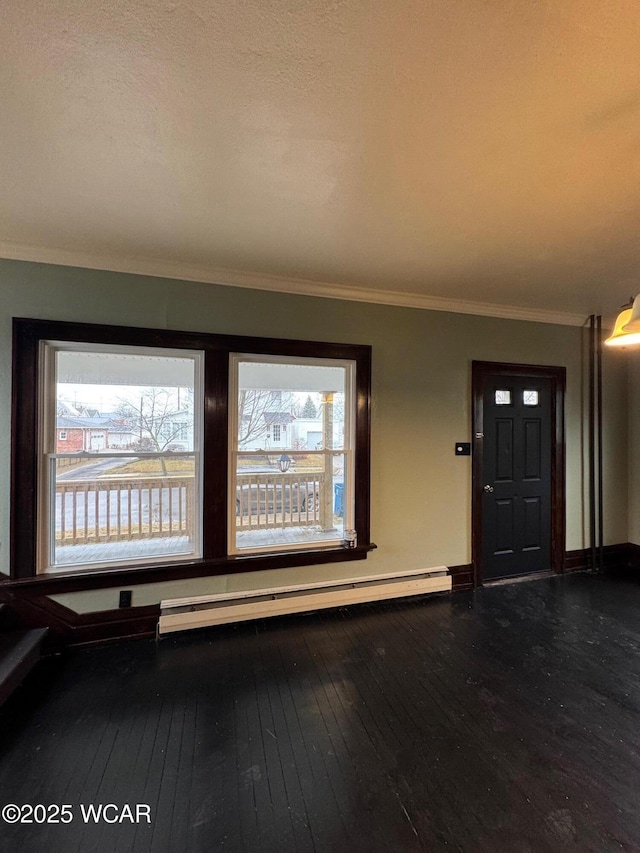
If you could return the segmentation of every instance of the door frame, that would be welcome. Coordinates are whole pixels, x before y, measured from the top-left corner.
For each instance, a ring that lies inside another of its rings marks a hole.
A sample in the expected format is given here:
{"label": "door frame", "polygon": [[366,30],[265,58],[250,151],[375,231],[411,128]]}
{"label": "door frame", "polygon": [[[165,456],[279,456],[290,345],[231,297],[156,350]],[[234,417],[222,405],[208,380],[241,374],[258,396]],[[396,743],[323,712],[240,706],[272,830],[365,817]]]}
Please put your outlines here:
{"label": "door frame", "polygon": [[483,394],[486,377],[492,375],[511,377],[528,377],[550,380],[551,390],[551,570],[556,573],[564,572],[566,532],[566,487],[565,460],[566,454],[565,419],[566,367],[478,361],[472,361],[472,439],[473,453],[472,476],[472,554],[473,584],[475,588],[483,583],[482,549],[483,465]]}

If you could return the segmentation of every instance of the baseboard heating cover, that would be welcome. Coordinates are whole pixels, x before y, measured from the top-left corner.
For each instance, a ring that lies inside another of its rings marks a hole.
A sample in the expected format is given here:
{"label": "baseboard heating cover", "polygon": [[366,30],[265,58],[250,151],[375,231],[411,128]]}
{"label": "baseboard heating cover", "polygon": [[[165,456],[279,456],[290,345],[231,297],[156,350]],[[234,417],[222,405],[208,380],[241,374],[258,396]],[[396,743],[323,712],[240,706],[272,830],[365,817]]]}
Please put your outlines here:
{"label": "baseboard heating cover", "polygon": [[162,601],[158,630],[159,635],[190,629],[347,605],[451,590],[451,581],[446,565],[426,569],[286,586],[248,591],[224,593]]}

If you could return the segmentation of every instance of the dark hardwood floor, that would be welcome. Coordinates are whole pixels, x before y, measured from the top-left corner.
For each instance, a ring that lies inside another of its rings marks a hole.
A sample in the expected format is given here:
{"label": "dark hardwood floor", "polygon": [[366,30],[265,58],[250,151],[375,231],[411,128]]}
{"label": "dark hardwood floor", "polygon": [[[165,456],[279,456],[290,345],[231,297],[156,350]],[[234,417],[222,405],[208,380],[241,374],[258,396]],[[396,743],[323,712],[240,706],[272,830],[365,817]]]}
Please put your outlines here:
{"label": "dark hardwood floor", "polygon": [[[156,642],[142,641],[75,652],[43,662],[0,712],[0,804],[69,804],[74,818],[69,824],[0,824],[0,849],[9,853],[91,853],[237,851],[397,852],[410,851],[599,851],[640,851],[640,582],[584,574],[488,587],[477,591],[206,630]],[[148,804],[152,821],[85,824],[79,806],[91,804]]]}

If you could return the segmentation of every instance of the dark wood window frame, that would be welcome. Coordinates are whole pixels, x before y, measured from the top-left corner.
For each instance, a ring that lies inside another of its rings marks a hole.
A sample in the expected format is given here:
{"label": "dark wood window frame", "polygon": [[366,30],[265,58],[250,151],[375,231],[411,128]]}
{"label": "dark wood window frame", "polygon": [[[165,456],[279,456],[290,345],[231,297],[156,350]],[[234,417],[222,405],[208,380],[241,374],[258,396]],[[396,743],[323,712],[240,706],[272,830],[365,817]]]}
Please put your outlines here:
{"label": "dark wood window frame", "polygon": [[[1,583],[4,588],[19,588],[41,594],[157,582],[196,577],[364,559],[375,546],[370,540],[370,458],[371,350],[369,346],[190,332],[15,318],[13,329],[11,524],[10,576],[2,575]],[[38,405],[40,382],[40,343],[49,340],[78,343],[193,350],[204,352],[203,525],[203,557],[196,560],[145,566],[86,569],[67,573],[36,575],[38,470]],[[337,547],[234,556],[227,556],[227,524],[229,361],[230,353],[349,360],[356,362],[355,405],[355,522],[358,546],[352,549]]]}
{"label": "dark wood window frame", "polygon": [[481,513],[483,493],[481,438],[477,437],[483,433],[483,392],[485,377],[489,375],[500,375],[507,380],[511,377],[524,376],[549,380],[551,384],[551,412],[552,436],[551,484],[551,570],[556,573],[564,572],[566,533],[566,482],[565,463],[566,453],[565,418],[566,367],[493,362],[474,361],[472,365],[473,434],[474,444],[472,486],[472,559],[474,586],[482,585],[482,517]]}

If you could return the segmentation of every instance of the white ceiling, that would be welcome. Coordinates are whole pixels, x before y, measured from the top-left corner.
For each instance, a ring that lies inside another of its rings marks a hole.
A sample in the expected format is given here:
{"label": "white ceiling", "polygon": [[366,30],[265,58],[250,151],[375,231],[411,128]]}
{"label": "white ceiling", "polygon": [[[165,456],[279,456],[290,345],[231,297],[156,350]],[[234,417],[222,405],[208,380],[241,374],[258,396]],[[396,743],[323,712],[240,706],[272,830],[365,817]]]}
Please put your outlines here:
{"label": "white ceiling", "polygon": [[640,285],[640,5],[636,0],[170,0],[4,0],[1,27],[0,255],[4,256],[382,301],[578,322],[588,312],[612,314]]}

